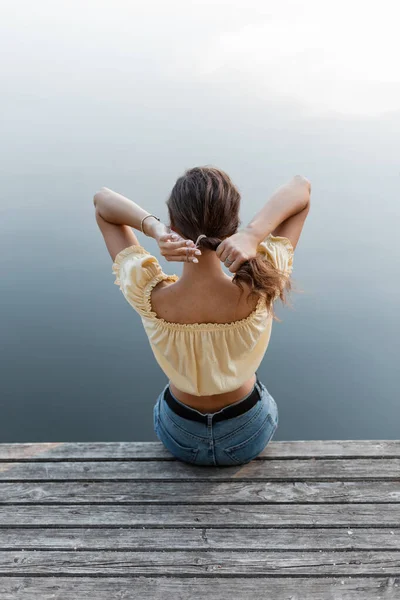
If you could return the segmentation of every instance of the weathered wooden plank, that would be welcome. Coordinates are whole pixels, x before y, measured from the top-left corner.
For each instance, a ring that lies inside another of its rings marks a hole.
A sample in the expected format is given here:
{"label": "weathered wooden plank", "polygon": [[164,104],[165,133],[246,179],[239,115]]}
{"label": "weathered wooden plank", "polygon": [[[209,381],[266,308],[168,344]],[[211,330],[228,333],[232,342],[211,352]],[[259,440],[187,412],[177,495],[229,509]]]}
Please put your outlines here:
{"label": "weathered wooden plank", "polygon": [[0,507],[0,527],[31,525],[41,526],[88,527],[92,526],[171,527],[240,527],[335,527],[397,527],[400,522],[400,504],[311,504],[233,505],[166,505],[144,505],[41,505],[4,505]]}
{"label": "weathered wooden plank", "polygon": [[64,599],[92,596],[97,599],[132,598],[188,600],[196,598],[247,598],[263,597],[321,600],[400,597],[400,441],[363,441],[272,442],[261,458],[247,465],[229,468],[209,468],[193,467],[173,460],[159,443],[33,444],[0,445],[0,546],[0,599]]}
{"label": "weathered wooden plank", "polygon": [[400,581],[399,577],[359,577],[353,578],[339,577],[335,578],[277,577],[240,578],[232,576],[225,578],[216,576],[208,578],[197,578],[162,577],[156,578],[138,577],[133,579],[129,577],[117,578],[53,577],[0,577],[0,596],[2,600],[74,600],[86,598],[101,600],[207,600],[213,599],[218,600],[267,600],[271,599],[282,600],[399,600]]}
{"label": "weathered wooden plank", "polygon": [[[130,460],[174,460],[170,453],[166,450],[160,442],[56,442],[52,443],[12,443],[0,445],[0,460],[46,460],[115,460],[119,459]],[[259,458],[294,458],[301,457],[305,458],[346,457],[375,457],[400,458],[400,440],[297,440],[293,441],[271,441]]]}
{"label": "weathered wooden plank", "polygon": [[274,481],[270,482],[238,481],[233,480],[227,482],[199,481],[164,481],[161,486],[159,481],[108,481],[94,482],[64,481],[32,482],[28,481],[0,482],[0,505],[4,503],[77,503],[159,503],[163,504],[180,503],[206,504],[211,503],[225,504],[238,503],[279,503],[288,502],[293,503],[314,502],[325,503],[330,502],[353,503],[393,503],[400,502],[400,480],[375,482],[371,481],[285,482]]}
{"label": "weathered wooden plank", "polygon": [[112,551],[88,551],[84,553],[69,551],[60,552],[28,551],[18,551],[0,552],[0,575],[17,575],[21,576],[44,575],[124,576],[129,575],[171,575],[200,577],[218,575],[254,576],[259,575],[290,576],[298,575],[314,577],[319,576],[354,576],[359,575],[400,577],[400,551],[362,551],[332,552],[328,551],[310,552],[281,552],[267,551],[241,552],[204,550],[168,552],[164,551],[130,551]]}
{"label": "weathered wooden plank", "polygon": [[223,481],[231,479],[261,479],[265,480],[286,479],[291,481],[312,480],[363,480],[367,479],[380,480],[400,480],[400,459],[382,459],[304,459],[260,461],[253,461],[247,464],[230,467],[196,467],[178,461],[170,462],[156,461],[140,462],[124,461],[90,462],[24,462],[0,463],[0,480],[6,481],[21,480],[101,480],[105,479],[114,480],[120,479],[141,480],[170,479],[174,480],[187,479],[217,480]]}
{"label": "weathered wooden plank", "polygon": [[294,531],[290,528],[239,529],[187,528],[164,529],[98,528],[17,528],[0,528],[0,549],[27,550],[39,549],[46,550],[149,550],[222,549],[240,551],[265,550],[298,550],[302,551],[317,550],[400,550],[400,528],[387,529],[351,528],[336,529],[332,528],[298,528]]}

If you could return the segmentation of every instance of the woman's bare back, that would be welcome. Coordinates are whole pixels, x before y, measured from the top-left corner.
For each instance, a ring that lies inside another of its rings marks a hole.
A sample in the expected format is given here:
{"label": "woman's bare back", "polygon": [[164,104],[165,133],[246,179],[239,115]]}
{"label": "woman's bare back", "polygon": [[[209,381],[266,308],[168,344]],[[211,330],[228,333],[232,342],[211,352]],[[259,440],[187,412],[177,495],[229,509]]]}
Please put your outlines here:
{"label": "woman's bare back", "polygon": [[[222,274],[221,278],[199,281],[189,286],[179,280],[173,283],[162,281],[152,290],[151,301],[152,308],[158,317],[174,323],[228,323],[246,318],[256,309],[257,299],[250,299],[248,289],[241,295],[240,290],[232,281],[230,277]],[[202,412],[214,412],[238,401],[251,391],[256,381],[255,374],[238,389],[229,392],[208,396],[195,396],[182,391],[170,382],[170,387],[172,392],[178,400]]]}
{"label": "woman's bare back", "polygon": [[201,323],[228,323],[246,318],[256,309],[257,299],[250,299],[248,289],[241,294],[240,289],[233,283],[230,277],[224,275],[219,279],[200,281],[190,285],[184,284],[179,280],[175,283],[161,282],[153,289],[151,296],[151,304],[158,317],[170,322],[186,324]]}

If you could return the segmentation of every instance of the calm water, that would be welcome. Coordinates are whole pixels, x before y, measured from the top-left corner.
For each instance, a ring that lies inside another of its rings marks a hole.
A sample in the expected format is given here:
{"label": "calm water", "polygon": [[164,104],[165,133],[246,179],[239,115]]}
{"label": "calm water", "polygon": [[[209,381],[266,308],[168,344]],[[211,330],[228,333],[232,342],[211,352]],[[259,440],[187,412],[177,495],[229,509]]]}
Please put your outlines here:
{"label": "calm water", "polygon": [[[1,349],[0,442],[153,440],[152,406],[167,380],[155,361],[138,317],[113,282],[112,263],[94,219],[93,193],[103,185],[121,192],[166,219],[165,199],[176,178],[190,165],[212,164],[227,170],[242,191],[242,222],[249,220],[275,188],[295,174],[304,174],[312,181],[312,207],[295,255],[294,284],[303,291],[292,295],[293,309],[277,309],[282,322],[274,324],[270,345],[258,373],[278,404],[280,423],[274,439],[399,439],[400,407],[398,388],[400,269],[399,221],[400,153],[400,113],[361,115],[308,110],[301,101],[266,94],[263,85],[252,91],[239,85],[234,67],[205,78],[175,78],[161,48],[151,55],[151,35],[140,39],[144,51],[136,62],[119,40],[118,68],[107,44],[101,44],[101,26],[91,32],[99,45],[84,44],[83,25],[75,45],[69,33],[59,37],[60,22],[55,29],[42,21],[48,37],[14,19],[14,35],[15,53],[3,76],[5,93],[0,97],[2,127],[0,232],[1,290]],[[160,260],[165,271],[180,274],[181,266]],[[137,234],[148,250],[156,253],[155,242]],[[46,42],[55,44],[52,52]]]}

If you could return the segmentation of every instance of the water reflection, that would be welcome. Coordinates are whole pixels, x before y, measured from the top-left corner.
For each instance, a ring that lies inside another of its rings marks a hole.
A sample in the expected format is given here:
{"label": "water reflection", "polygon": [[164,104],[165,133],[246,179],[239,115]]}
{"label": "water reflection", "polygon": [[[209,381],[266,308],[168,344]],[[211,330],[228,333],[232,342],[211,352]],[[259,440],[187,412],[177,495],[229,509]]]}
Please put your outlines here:
{"label": "water reflection", "polygon": [[[270,346],[258,373],[279,405],[280,425],[274,439],[397,439],[400,413],[396,376],[399,330],[399,246],[396,241],[399,218],[400,112],[390,111],[398,90],[397,82],[389,81],[390,59],[382,71],[386,78],[378,93],[379,76],[359,84],[353,73],[346,99],[342,74],[339,92],[333,66],[318,55],[319,38],[295,54],[302,65],[315,56],[315,64],[330,64],[321,80],[308,69],[305,83],[313,81],[308,93],[295,93],[292,80],[294,47],[273,64],[267,60],[257,19],[267,19],[261,3],[251,2],[245,20],[238,5],[227,18],[222,4],[211,23],[200,15],[195,28],[191,15],[173,19],[181,4],[174,1],[167,13],[160,3],[152,21],[144,9],[130,22],[129,6],[96,10],[97,20],[90,20],[89,13],[77,21],[71,3],[56,9],[13,14],[12,7],[0,27],[11,58],[3,74],[5,92],[0,98],[4,143],[1,147],[2,198],[0,223],[2,324],[0,441],[153,440],[152,406],[166,381],[153,357],[139,319],[113,283],[110,259],[95,223],[91,198],[100,185],[113,187],[166,219],[164,201],[177,176],[188,166],[212,163],[228,171],[243,193],[242,221],[248,220],[277,186],[296,173],[304,173],[313,183],[312,208],[295,256],[294,281],[304,292],[293,296],[294,310],[277,310],[284,322],[274,325]],[[180,265],[161,262],[165,270],[180,274]],[[139,236],[149,250],[156,252],[154,241]],[[246,48],[248,53],[238,60],[239,49]],[[294,20],[287,20],[288,29],[295,31]],[[268,48],[278,47],[274,37]],[[368,99],[366,89],[376,90]],[[291,71],[278,70],[284,63]],[[314,12],[314,24],[322,16]],[[333,99],[326,91],[337,90]]]}

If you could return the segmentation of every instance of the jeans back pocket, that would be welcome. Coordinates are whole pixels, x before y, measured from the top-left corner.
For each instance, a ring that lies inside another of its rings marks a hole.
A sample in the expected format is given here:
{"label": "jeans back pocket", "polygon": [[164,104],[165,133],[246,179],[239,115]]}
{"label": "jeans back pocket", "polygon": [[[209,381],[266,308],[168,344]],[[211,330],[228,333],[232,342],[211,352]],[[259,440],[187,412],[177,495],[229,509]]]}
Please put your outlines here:
{"label": "jeans back pocket", "polygon": [[258,456],[264,449],[272,438],[278,426],[277,420],[275,420],[270,412],[268,412],[261,423],[259,421],[251,424],[251,431],[246,431],[247,437],[241,441],[224,449],[225,453],[232,460],[231,464],[243,464],[249,462]]}
{"label": "jeans back pocket", "polygon": [[166,449],[178,459],[188,463],[194,463],[200,449],[187,446],[177,439],[176,440],[177,434],[172,434],[163,422],[159,412],[159,407],[156,405],[154,409],[154,429],[157,436],[161,442],[162,442]]}

